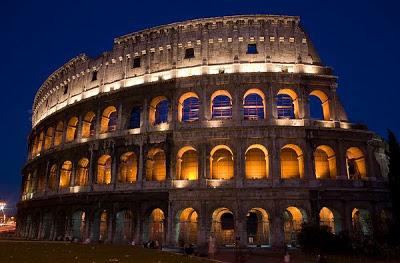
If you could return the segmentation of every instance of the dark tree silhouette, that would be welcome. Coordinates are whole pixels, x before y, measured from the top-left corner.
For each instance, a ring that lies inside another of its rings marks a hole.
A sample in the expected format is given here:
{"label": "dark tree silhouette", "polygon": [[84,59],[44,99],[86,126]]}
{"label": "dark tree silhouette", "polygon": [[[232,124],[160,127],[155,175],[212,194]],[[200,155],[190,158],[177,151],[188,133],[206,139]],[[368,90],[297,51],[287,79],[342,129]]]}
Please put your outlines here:
{"label": "dark tree silhouette", "polygon": [[388,144],[389,148],[387,154],[389,158],[389,173],[388,175],[390,192],[392,201],[393,221],[394,225],[393,225],[396,238],[398,243],[400,240],[400,147],[395,135],[392,131],[388,130]]}

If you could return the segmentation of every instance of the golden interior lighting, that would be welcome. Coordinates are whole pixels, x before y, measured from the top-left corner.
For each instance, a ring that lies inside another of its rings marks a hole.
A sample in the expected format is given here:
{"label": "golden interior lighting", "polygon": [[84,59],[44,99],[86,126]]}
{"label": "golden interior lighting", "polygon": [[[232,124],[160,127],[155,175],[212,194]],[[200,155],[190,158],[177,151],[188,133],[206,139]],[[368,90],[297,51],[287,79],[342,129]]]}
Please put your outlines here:
{"label": "golden interior lighting", "polygon": [[346,152],[346,162],[348,178],[351,179],[357,180],[358,179],[365,179],[367,176],[365,157],[363,153],[360,148],[356,147],[350,147]]}
{"label": "golden interior lighting", "polygon": [[69,120],[66,133],[66,142],[70,142],[75,140],[76,136],[77,125],[78,123],[78,119],[77,117],[73,117]]}
{"label": "golden interior lighting", "polygon": [[57,189],[57,165],[55,164],[53,164],[50,169],[50,172],[48,182],[48,186],[50,191],[56,191]]}
{"label": "golden interior lighting", "polygon": [[228,147],[224,145],[221,145],[214,147],[210,155],[211,155],[210,160],[211,170],[210,168],[211,174],[211,179],[223,179],[228,180],[233,178],[234,176],[234,167],[233,154],[229,147]]}
{"label": "golden interior lighting", "polygon": [[84,186],[88,184],[88,178],[89,164],[89,160],[86,158],[81,158],[78,163],[77,172],[75,180],[75,186]]}
{"label": "golden interior lighting", "polygon": [[308,95],[318,97],[321,102],[321,104],[323,115],[325,121],[329,121],[330,119],[330,106],[328,96],[323,92],[319,90],[314,90]]}
{"label": "golden interior lighting", "polygon": [[100,133],[105,133],[113,131],[116,129],[115,123],[110,122],[110,118],[113,113],[116,114],[117,112],[116,108],[113,106],[109,106],[104,110],[102,115],[100,129]]}
{"label": "golden interior lighting", "polygon": [[168,99],[164,96],[160,96],[153,98],[150,103],[149,112],[149,123],[153,126],[156,120],[156,113],[157,105],[163,101]]}
{"label": "golden interior lighting", "polygon": [[332,148],[326,145],[319,145],[314,152],[314,161],[316,178],[319,179],[332,179],[336,178],[337,171],[336,168],[336,158],[335,153]]}
{"label": "golden interior lighting", "polygon": [[268,156],[268,152],[266,148],[262,145],[258,144],[254,144],[256,145],[251,145],[247,150],[245,154],[245,167],[246,179],[266,179],[268,176],[269,165]]}
{"label": "golden interior lighting", "polygon": [[198,225],[197,227],[198,219],[198,215],[196,211],[192,208],[186,208],[181,212],[179,216],[178,229],[178,242],[182,242],[184,244],[195,244],[197,243],[197,239]]}
{"label": "golden interior lighting", "polygon": [[59,121],[56,127],[54,142],[54,146],[57,146],[61,144],[63,139],[63,133],[64,125],[62,121]]}
{"label": "golden interior lighting", "polygon": [[70,183],[71,176],[72,170],[72,162],[70,161],[65,161],[62,166],[61,168],[60,175],[60,182],[59,184],[60,188],[65,188],[69,187]]}
{"label": "golden interior lighting", "polygon": [[54,132],[54,128],[53,127],[49,127],[46,132],[45,140],[44,145],[44,150],[47,150],[51,148],[53,139]]}
{"label": "golden interior lighting", "polygon": [[186,146],[179,150],[177,158],[177,171],[178,179],[183,180],[197,180],[198,178],[198,154],[197,152],[194,148],[190,146]]}
{"label": "golden interior lighting", "polygon": [[97,176],[97,184],[110,184],[111,182],[112,161],[110,155],[103,155],[98,159]]}
{"label": "golden interior lighting", "polygon": [[149,151],[148,156],[146,163],[146,180],[149,181],[162,181],[166,180],[166,158],[165,154],[163,150],[159,148],[154,148]]}
{"label": "golden interior lighting", "polygon": [[326,207],[324,207],[320,210],[319,217],[320,221],[320,225],[324,226],[328,226],[331,232],[334,233],[335,233],[335,228],[334,215],[332,211]]}
{"label": "golden interior lighting", "polygon": [[281,178],[284,179],[298,179],[303,178],[304,174],[304,167],[303,154],[300,148],[296,145],[293,144],[289,144],[282,147],[280,155],[281,167]]}
{"label": "golden interior lighting", "polygon": [[123,183],[132,183],[136,181],[137,177],[137,158],[135,153],[133,152],[129,152],[125,153],[121,156],[120,161],[119,181]]}
{"label": "golden interior lighting", "polygon": [[82,126],[82,138],[89,138],[89,137],[94,135],[95,131],[95,114],[92,112],[88,112],[83,119]]}

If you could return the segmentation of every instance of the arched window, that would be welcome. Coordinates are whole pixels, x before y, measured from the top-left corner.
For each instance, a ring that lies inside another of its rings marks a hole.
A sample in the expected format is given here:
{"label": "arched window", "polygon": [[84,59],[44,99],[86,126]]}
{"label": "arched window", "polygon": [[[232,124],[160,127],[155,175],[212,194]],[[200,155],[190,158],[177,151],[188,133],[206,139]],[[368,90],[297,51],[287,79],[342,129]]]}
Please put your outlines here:
{"label": "arched window", "polygon": [[198,178],[198,156],[197,151],[192,147],[188,146],[183,148],[178,152],[177,171],[178,179],[183,180],[197,180]]}
{"label": "arched window", "polygon": [[177,238],[178,244],[184,245],[185,244],[195,244],[197,243],[198,221],[198,215],[196,211],[192,208],[186,208],[178,214],[178,218],[179,220],[177,224],[177,231],[178,233]]}
{"label": "arched window", "polygon": [[232,100],[230,95],[227,91],[221,90],[219,90],[214,93],[211,98],[212,106],[212,118],[215,119],[228,119],[232,118]]}
{"label": "arched window", "polygon": [[60,182],[59,184],[60,188],[65,188],[69,187],[70,183],[71,176],[72,170],[72,162],[70,161],[65,161],[62,166],[61,168],[60,177]]}
{"label": "arched window", "polygon": [[133,239],[134,225],[132,212],[128,210],[121,210],[123,211],[119,211],[116,215],[115,226],[114,243],[121,243],[125,244],[129,242]]}
{"label": "arched window", "polygon": [[260,208],[252,208],[247,214],[246,218],[247,238],[249,245],[256,245],[260,246],[265,245],[270,245],[270,234],[269,215],[264,209]]}
{"label": "arched window", "polygon": [[323,207],[320,211],[319,215],[320,225],[328,227],[329,230],[333,233],[339,233],[341,228],[340,222],[340,218],[338,218],[336,211],[335,213],[330,209],[326,207]]}
{"label": "arched window", "polygon": [[50,148],[51,148],[52,144],[53,137],[54,131],[53,127],[49,127],[46,132],[45,140],[44,145],[44,149],[47,150]]}
{"label": "arched window", "polygon": [[196,121],[199,119],[199,115],[200,103],[198,96],[194,92],[189,92],[182,95],[179,100],[178,109],[178,117],[179,121],[185,122],[189,122]]}
{"label": "arched window", "polygon": [[348,178],[351,179],[358,180],[356,179],[361,179],[366,177],[366,164],[364,155],[362,151],[357,147],[352,147],[347,150],[346,155],[346,162]]}
{"label": "arched window", "polygon": [[137,175],[137,158],[135,153],[133,152],[127,152],[122,155],[120,159],[120,160],[119,181],[123,183],[132,183],[136,181]]}
{"label": "arched window", "polygon": [[111,177],[112,163],[111,156],[109,155],[103,155],[98,159],[97,176],[97,184],[110,184],[111,182]]}
{"label": "arched window", "polygon": [[328,146],[324,145],[319,145],[316,149],[314,153],[315,170],[316,178],[319,179],[332,179],[336,178],[336,157],[334,152],[332,148]]}
{"label": "arched window", "polygon": [[96,125],[96,121],[95,114],[92,112],[88,112],[85,116],[82,123],[82,137],[84,138],[88,138],[95,135]]}
{"label": "arched window", "polygon": [[130,117],[128,129],[133,129],[140,128],[141,124],[141,117],[140,119],[141,112],[140,107],[133,107]]}
{"label": "arched window", "polygon": [[62,142],[63,136],[63,132],[64,126],[63,122],[60,121],[57,125],[56,127],[54,143],[54,146],[57,146],[61,144]]}
{"label": "arched window", "polygon": [[165,217],[163,212],[161,209],[157,208],[155,209],[154,209],[150,215],[149,222],[147,227],[149,232],[148,235],[149,239],[147,240],[157,241],[161,246],[164,242],[164,230],[165,232],[164,225]]}
{"label": "arched window", "polygon": [[146,162],[146,180],[149,181],[164,181],[166,178],[166,158],[165,154],[163,150],[158,148],[154,148],[150,150],[148,154],[148,158]]}
{"label": "arched window", "polygon": [[68,123],[66,135],[66,141],[69,142],[74,141],[76,138],[76,131],[78,122],[78,118],[76,117],[72,117],[69,121]]}
{"label": "arched window", "polygon": [[306,215],[304,211],[296,207],[288,207],[284,212],[284,224],[285,244],[286,244],[291,247],[297,247],[298,245],[298,233],[300,232],[302,224],[307,221]]}
{"label": "arched window", "polygon": [[368,210],[364,209],[354,208],[352,212],[352,218],[353,234],[357,240],[362,239],[367,236],[370,236],[372,233],[372,222],[370,214]]}
{"label": "arched window", "polygon": [[234,215],[229,209],[225,208],[218,208],[213,212],[212,217],[212,232],[214,233],[217,245],[222,246],[233,245],[235,241]]}
{"label": "arched window", "polygon": [[162,101],[156,105],[155,114],[155,120],[154,125],[158,125],[159,124],[168,122],[168,116],[169,102],[166,100],[164,100]]}
{"label": "arched window", "polygon": [[322,120],[326,120],[326,121],[330,120],[330,111],[329,100],[326,94],[323,92],[319,90],[315,90],[310,93],[309,97],[310,105],[310,118],[313,119]]}
{"label": "arched window", "polygon": [[48,187],[50,191],[56,191],[57,189],[57,165],[55,164],[53,164],[50,169],[50,172],[48,182]]}
{"label": "arched window", "polygon": [[265,147],[261,145],[251,145],[247,150],[245,156],[245,167],[246,179],[264,179],[268,177],[268,153]]}
{"label": "arched window", "polygon": [[43,145],[44,141],[44,132],[42,131],[39,136],[39,138],[37,146],[37,155],[38,153],[39,155],[42,150]]}
{"label": "arched window", "polygon": [[114,131],[116,130],[117,120],[117,111],[115,107],[113,106],[108,106],[103,112],[101,120],[101,133],[105,133]]}
{"label": "arched window", "polygon": [[303,178],[304,171],[303,154],[301,150],[297,145],[289,144],[284,146],[281,150],[280,154],[281,168],[281,178],[284,179],[292,179]]}
{"label": "arched window", "polygon": [[75,183],[76,186],[84,186],[88,184],[88,177],[89,165],[89,161],[87,158],[83,158],[79,160],[76,174]]}
{"label": "arched window", "polygon": [[276,101],[278,118],[281,119],[294,119],[299,117],[298,113],[299,109],[298,104],[298,99],[297,95],[293,90],[289,89],[283,89],[278,91],[278,93],[276,97]]}
{"label": "arched window", "polygon": [[245,93],[243,104],[244,112],[244,119],[247,120],[255,120],[264,119],[265,117],[265,101],[264,94],[260,91],[257,89],[252,89]]}
{"label": "arched window", "polygon": [[232,179],[234,176],[234,166],[233,155],[232,151],[228,147],[224,145],[219,145],[221,146],[216,146],[211,152],[210,162],[211,164],[211,179]]}

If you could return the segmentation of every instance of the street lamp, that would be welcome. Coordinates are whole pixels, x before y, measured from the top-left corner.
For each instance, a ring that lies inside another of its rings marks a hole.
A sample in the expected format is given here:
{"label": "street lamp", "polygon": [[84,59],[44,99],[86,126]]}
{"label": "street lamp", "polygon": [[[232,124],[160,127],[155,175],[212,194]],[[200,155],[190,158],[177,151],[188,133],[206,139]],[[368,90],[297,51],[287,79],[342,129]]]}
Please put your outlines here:
{"label": "street lamp", "polygon": [[5,214],[4,210],[6,206],[6,202],[1,200],[0,201],[0,211],[2,212],[3,216],[3,224],[5,224],[6,215]]}

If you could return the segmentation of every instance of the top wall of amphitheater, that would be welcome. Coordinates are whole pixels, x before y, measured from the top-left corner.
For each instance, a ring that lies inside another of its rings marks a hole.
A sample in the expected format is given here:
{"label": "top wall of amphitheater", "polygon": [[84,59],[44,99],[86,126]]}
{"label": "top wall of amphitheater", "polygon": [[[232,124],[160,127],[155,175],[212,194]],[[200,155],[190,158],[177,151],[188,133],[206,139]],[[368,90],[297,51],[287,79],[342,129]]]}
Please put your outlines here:
{"label": "top wall of amphitheater", "polygon": [[[123,88],[128,88],[147,83],[174,78],[181,78],[197,75],[259,72],[312,74],[319,75],[331,75],[330,69],[321,65],[321,61],[310,40],[299,24],[299,17],[287,16],[253,15],[249,16],[233,16],[192,20],[160,26],[119,37],[115,39],[113,49],[96,58],[89,58],[84,53],[72,59],[48,77],[36,94],[33,106],[32,126],[36,126],[43,119],[67,106],[96,95]],[[185,50],[189,48],[194,48],[194,58],[185,59]],[[248,54],[248,44],[257,44],[257,54]],[[140,58],[140,67],[132,67],[134,58]],[[97,73],[97,78],[93,81],[93,72]]]}

